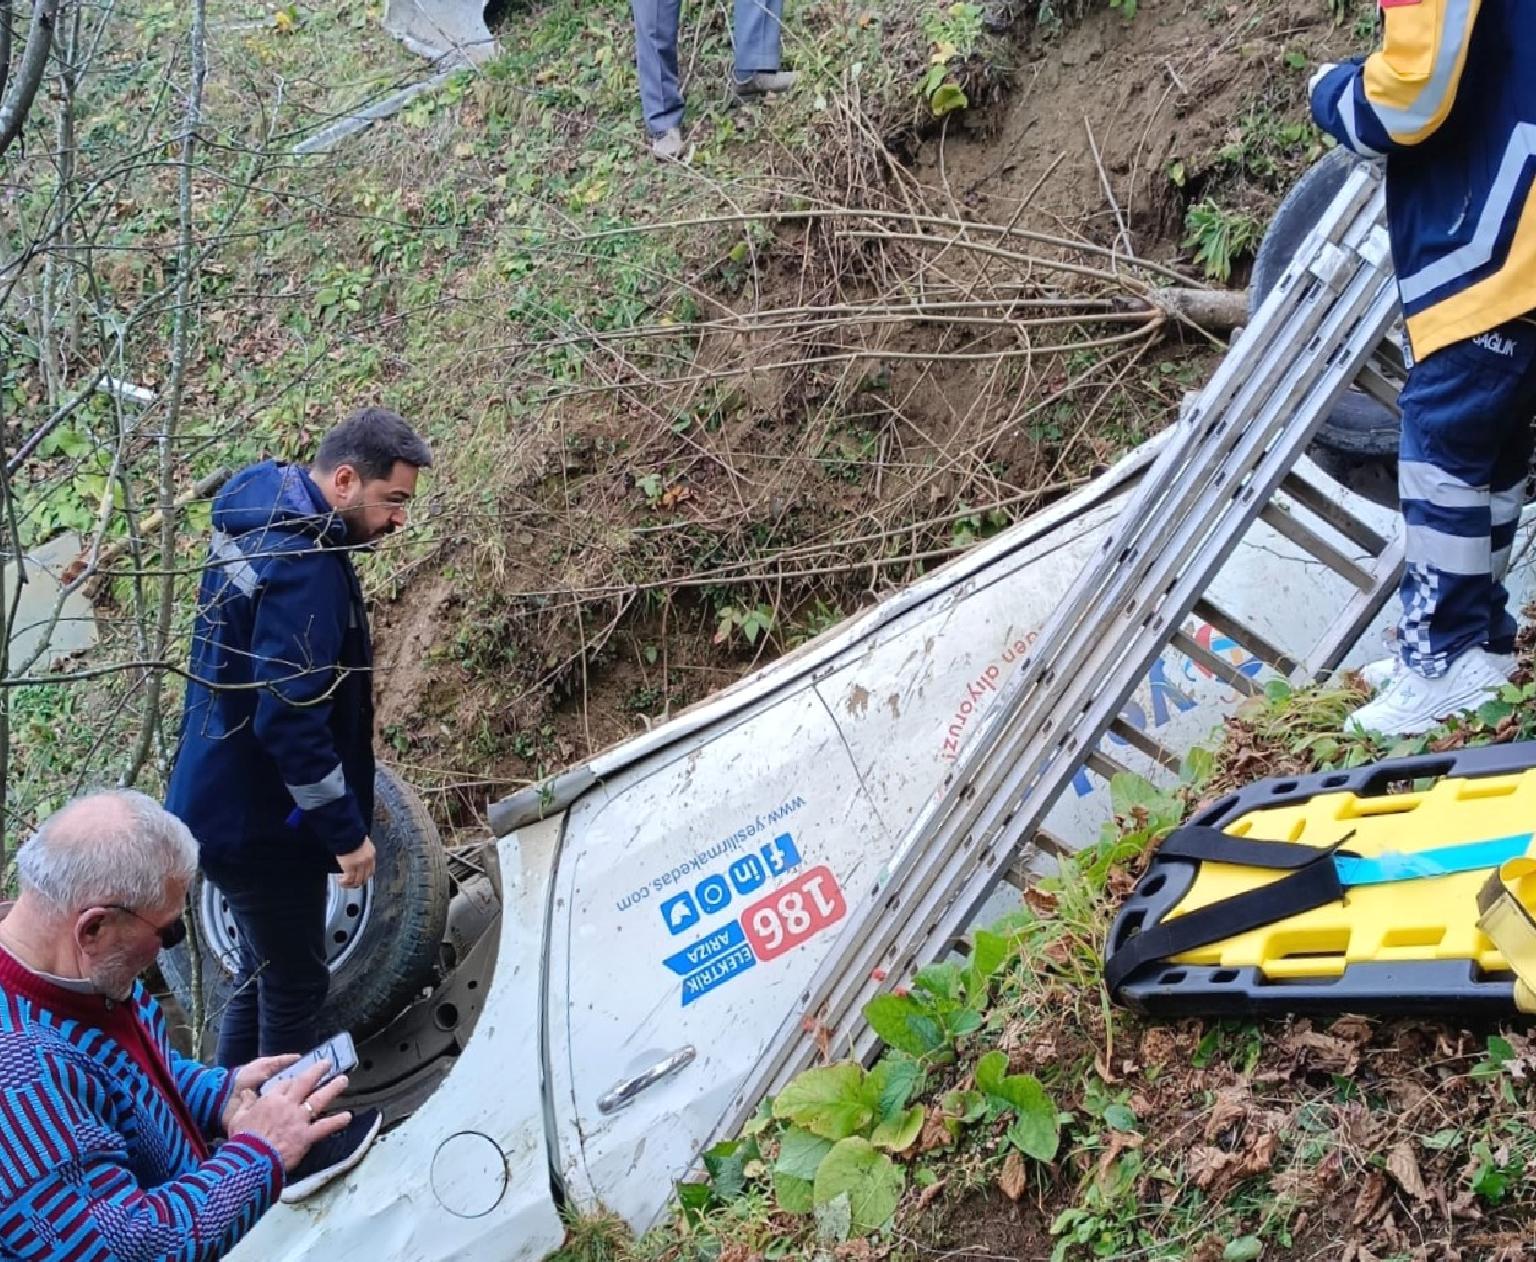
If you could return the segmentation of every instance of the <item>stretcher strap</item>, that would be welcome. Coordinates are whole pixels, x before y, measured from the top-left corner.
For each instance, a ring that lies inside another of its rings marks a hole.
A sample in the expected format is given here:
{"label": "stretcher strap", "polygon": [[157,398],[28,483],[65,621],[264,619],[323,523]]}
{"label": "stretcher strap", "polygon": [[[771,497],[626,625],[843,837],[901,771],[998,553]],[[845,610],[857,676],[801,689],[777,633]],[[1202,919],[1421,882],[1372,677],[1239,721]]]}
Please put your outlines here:
{"label": "stretcher strap", "polygon": [[1507,861],[1492,874],[1478,895],[1479,927],[1499,951],[1515,975],[1515,1002],[1518,1010],[1527,1013],[1536,1012],[1536,922],[1513,888],[1523,878],[1536,873],[1536,859],[1521,857]]}
{"label": "stretcher strap", "polygon": [[1156,855],[1157,860],[1174,859],[1217,862],[1271,870],[1296,870],[1334,853],[1353,833],[1325,849],[1292,842],[1237,836],[1205,825],[1187,825],[1172,832],[1160,845]]}
{"label": "stretcher strap", "polygon": [[[1344,890],[1334,863],[1335,853],[1348,837],[1327,848],[1304,847],[1294,843],[1235,838],[1213,829],[1190,827],[1173,832],[1159,851],[1159,857],[1189,858],[1291,870],[1280,879],[1150,927],[1122,942],[1105,963],[1105,981],[1112,996],[1141,967],[1343,899]],[[1220,854],[1211,849],[1219,840]]]}
{"label": "stretcher strap", "polygon": [[1429,879],[1471,871],[1495,868],[1509,860],[1525,856],[1533,836],[1527,833],[1499,838],[1409,852],[1388,852],[1369,858],[1341,855],[1334,859],[1345,887],[1391,883],[1419,879]]}

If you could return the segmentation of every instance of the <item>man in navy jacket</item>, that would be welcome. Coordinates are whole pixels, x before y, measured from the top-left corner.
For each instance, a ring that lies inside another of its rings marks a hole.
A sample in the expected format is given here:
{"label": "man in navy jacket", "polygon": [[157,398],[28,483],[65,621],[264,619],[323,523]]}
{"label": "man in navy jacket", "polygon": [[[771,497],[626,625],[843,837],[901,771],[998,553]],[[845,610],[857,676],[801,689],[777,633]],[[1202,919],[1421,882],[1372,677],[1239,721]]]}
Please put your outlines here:
{"label": "man in navy jacket", "polygon": [[1397,655],[1362,672],[1379,695],[1350,718],[1354,726],[1392,736],[1420,732],[1451,715],[1474,709],[1504,684],[1512,668],[1515,630],[1504,583],[1524,495],[1536,401],[1536,32],[1536,7],[1531,0],[1382,0],[1382,48],[1357,63],[1323,68],[1313,80],[1311,104],[1317,123],[1353,152],[1385,163],[1389,234],[1414,363],[1401,397],[1400,497],[1405,519],[1405,564]]}
{"label": "man in navy jacket", "polygon": [[373,873],[372,655],[365,605],[350,555],[403,525],[420,469],[431,465],[430,449],[398,414],[370,407],[347,418],[323,439],[312,470],[267,460],[236,473],[214,502],[209,555],[202,575],[180,745],[166,804],[198,838],[202,870],[226,898],[239,930],[240,976],[222,1021],[217,1063],[234,1067],[261,1056],[307,1051],[332,1032],[318,1025],[328,986],[325,923],[328,877],[339,869],[343,887],[361,887]]}

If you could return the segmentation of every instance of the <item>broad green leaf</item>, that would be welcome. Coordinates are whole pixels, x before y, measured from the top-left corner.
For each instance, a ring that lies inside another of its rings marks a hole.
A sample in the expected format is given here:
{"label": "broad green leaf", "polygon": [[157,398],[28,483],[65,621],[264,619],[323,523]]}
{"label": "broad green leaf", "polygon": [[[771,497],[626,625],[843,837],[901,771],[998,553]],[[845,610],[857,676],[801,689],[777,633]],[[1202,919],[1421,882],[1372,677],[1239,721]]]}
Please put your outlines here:
{"label": "broad green leaf", "polygon": [[917,1061],[905,1053],[889,1051],[870,1071],[865,1082],[865,1097],[873,1106],[877,1120],[888,1119],[902,1111],[918,1087],[923,1075],[922,1068]]}
{"label": "broad green leaf", "polygon": [[905,1186],[905,1171],[868,1141],[856,1136],[840,1140],[822,1161],[814,1183],[814,1198],[818,1206],[826,1205],[846,1195],[850,1211],[850,1230],[862,1236],[881,1227],[893,1216]]}
{"label": "broad green leaf", "polygon": [[999,933],[992,933],[985,929],[978,929],[971,943],[971,968],[966,979],[966,997],[973,1003],[979,1003],[986,992],[986,986],[1008,958],[1008,939]]}
{"label": "broad green leaf", "polygon": [[873,1119],[873,1110],[864,1098],[863,1085],[865,1074],[860,1066],[849,1062],[804,1071],[789,1083],[774,1100],[774,1117],[788,1121],[826,1139],[839,1140],[863,1130]]}
{"label": "broad green leaf", "polygon": [[1249,1235],[1237,1238],[1227,1244],[1222,1253],[1223,1262],[1254,1262],[1263,1255],[1263,1243],[1258,1237]]}
{"label": "broad green leaf", "polygon": [[913,977],[913,988],[925,990],[937,999],[958,1002],[962,994],[962,970],[954,963],[944,962],[921,968]]}
{"label": "broad green leaf", "polygon": [[978,1089],[986,1095],[999,1095],[999,1087],[1006,1073],[1008,1061],[1007,1055],[1001,1051],[995,1050],[984,1055],[977,1063],[975,1071],[975,1081]]}
{"label": "broad green leaf", "polygon": [[960,1008],[945,1015],[944,1027],[952,1038],[957,1039],[980,1028],[983,1022],[983,1014],[975,1009]]}
{"label": "broad green leaf", "polygon": [[885,994],[874,997],[865,1007],[864,1014],[872,1029],[888,1046],[918,1057],[928,1055],[944,1046],[945,1040],[940,1028],[916,1001],[909,996]]}
{"label": "broad green leaf", "polygon": [[934,117],[942,117],[954,111],[966,108],[969,102],[965,92],[955,83],[944,83],[933,92],[930,98],[930,106]]}
{"label": "broad green leaf", "polygon": [[832,1146],[832,1141],[810,1133],[792,1125],[781,1136],[779,1155],[774,1166],[775,1173],[788,1175],[807,1181],[813,1180],[820,1163]]}
{"label": "broad green leaf", "polygon": [[1004,1081],[1018,1115],[1007,1131],[1007,1137],[1026,1155],[1044,1163],[1053,1160],[1058,1150],[1060,1137],[1060,1122],[1055,1106],[1037,1079],[1031,1075],[1014,1075]]}
{"label": "broad green leaf", "polygon": [[780,1209],[786,1212],[796,1214],[808,1214],[814,1209],[813,1184],[811,1180],[780,1172],[775,1170],[772,1177],[775,1199]]}
{"label": "broad green leaf", "polygon": [[896,1152],[906,1149],[915,1141],[922,1129],[925,1113],[923,1106],[915,1105],[906,1111],[879,1123],[869,1137],[874,1146]]}

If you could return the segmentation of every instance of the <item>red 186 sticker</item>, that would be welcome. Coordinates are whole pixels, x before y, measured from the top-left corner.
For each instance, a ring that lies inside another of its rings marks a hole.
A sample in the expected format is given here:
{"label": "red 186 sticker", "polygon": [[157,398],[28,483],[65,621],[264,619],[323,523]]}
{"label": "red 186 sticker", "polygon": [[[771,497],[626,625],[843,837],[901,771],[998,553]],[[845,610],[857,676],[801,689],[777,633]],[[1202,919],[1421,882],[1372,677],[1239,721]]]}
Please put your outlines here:
{"label": "red 186 sticker", "polygon": [[819,866],[804,873],[793,882],[751,905],[741,914],[740,922],[755,955],[760,961],[769,961],[791,950],[842,918],[846,912],[844,898],[831,871],[825,866]]}

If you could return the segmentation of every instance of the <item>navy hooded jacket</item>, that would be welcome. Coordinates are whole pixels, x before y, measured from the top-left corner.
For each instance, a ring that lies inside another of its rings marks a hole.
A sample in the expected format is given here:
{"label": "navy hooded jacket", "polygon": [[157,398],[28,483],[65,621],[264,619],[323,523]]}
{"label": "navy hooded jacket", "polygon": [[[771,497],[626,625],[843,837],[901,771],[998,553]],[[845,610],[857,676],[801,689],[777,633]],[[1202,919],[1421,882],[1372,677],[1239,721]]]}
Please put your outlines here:
{"label": "navy hooded jacket", "polygon": [[359,847],[371,828],[374,778],[371,645],[362,594],[346,545],[347,531],[303,468],[268,461],[247,468],[231,479],[214,503],[210,549],[201,580],[180,744],[166,806],[189,826],[206,855],[233,860],[335,856]]}
{"label": "navy hooded jacket", "polygon": [[1385,157],[1389,227],[1395,267],[1413,350],[1420,360],[1446,346],[1480,335],[1536,308],[1536,0],[1382,0],[1383,44],[1370,58],[1333,68],[1315,83],[1310,100],[1315,120],[1339,142],[1365,157]]}

